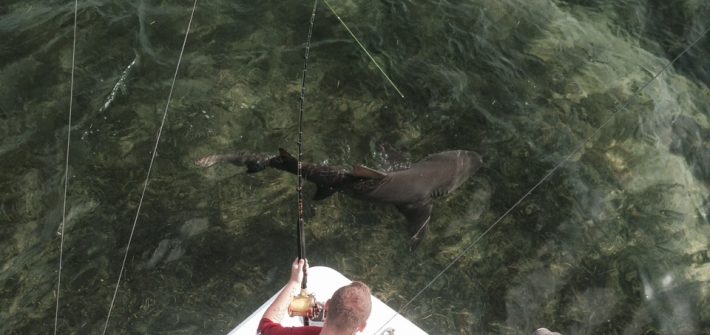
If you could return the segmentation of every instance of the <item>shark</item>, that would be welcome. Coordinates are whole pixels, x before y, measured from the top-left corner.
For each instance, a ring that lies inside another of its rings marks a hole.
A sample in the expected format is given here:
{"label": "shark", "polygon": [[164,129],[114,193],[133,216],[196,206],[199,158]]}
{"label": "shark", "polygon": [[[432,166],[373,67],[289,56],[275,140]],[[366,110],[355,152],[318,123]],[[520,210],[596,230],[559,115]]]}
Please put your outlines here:
{"label": "shark", "polygon": [[[332,166],[301,162],[301,173],[304,179],[315,184],[317,188],[313,200],[322,200],[338,192],[366,201],[393,205],[407,218],[411,242],[416,244],[420,241],[431,218],[434,200],[448,195],[468,180],[482,165],[482,157],[474,151],[460,150],[452,150],[431,154],[408,166],[390,171],[383,171],[356,164],[350,170]],[[298,174],[298,159],[281,147],[277,155],[247,152],[208,155],[195,161],[195,165],[206,168],[221,163],[229,163],[247,168],[247,173],[254,173],[271,168]]]}

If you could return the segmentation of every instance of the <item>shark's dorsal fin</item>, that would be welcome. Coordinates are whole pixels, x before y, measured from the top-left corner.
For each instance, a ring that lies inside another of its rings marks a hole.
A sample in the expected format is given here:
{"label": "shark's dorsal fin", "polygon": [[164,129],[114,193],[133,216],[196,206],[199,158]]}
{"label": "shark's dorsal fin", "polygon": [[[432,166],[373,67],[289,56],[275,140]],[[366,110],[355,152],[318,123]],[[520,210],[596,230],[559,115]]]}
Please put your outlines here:
{"label": "shark's dorsal fin", "polygon": [[352,175],[357,177],[373,179],[380,179],[386,177],[387,173],[377,170],[361,165],[353,165]]}

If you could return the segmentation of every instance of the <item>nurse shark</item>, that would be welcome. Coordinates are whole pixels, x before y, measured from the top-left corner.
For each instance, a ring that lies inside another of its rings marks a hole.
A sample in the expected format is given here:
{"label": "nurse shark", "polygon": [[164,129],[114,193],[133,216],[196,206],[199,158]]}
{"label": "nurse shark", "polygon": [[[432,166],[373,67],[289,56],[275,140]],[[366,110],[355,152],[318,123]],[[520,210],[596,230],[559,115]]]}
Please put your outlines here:
{"label": "nurse shark", "polygon": [[[477,152],[462,150],[452,150],[429,155],[405,168],[386,172],[355,164],[351,171],[331,166],[313,164],[302,162],[302,177],[318,186],[313,200],[323,200],[338,191],[356,198],[377,203],[393,204],[407,219],[412,242],[419,242],[426,226],[430,220],[434,199],[444,196],[454,191],[482,166],[482,158]],[[222,154],[210,155],[195,161],[196,166],[209,167],[219,163],[228,163],[246,167],[249,174],[272,168],[297,174],[298,160],[284,149],[279,149],[279,155],[243,152],[234,154]]]}

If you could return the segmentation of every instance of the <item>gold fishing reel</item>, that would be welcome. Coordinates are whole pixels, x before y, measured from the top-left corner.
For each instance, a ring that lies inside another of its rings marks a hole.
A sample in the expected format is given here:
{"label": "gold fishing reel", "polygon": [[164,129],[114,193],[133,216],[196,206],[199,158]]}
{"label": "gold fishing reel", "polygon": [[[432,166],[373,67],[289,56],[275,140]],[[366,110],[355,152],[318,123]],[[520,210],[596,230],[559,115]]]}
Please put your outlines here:
{"label": "gold fishing reel", "polygon": [[300,293],[294,297],[290,304],[288,308],[288,313],[290,317],[297,316],[306,317],[310,319],[318,320],[322,314],[323,309],[323,305],[321,303],[317,302],[314,295],[309,293],[306,289],[302,289]]}

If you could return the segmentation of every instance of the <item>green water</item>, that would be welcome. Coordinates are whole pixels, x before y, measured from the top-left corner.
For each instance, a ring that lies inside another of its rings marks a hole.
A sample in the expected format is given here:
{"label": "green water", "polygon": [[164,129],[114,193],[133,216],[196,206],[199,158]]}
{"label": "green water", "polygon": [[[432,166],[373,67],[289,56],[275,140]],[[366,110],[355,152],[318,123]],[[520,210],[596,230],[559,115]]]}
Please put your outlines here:
{"label": "green water", "polygon": [[[306,88],[305,157],[310,161],[344,166],[360,163],[386,169],[376,144],[389,142],[411,160],[449,149],[475,150],[484,156],[484,167],[458,191],[436,202],[430,228],[420,248],[411,252],[403,217],[391,207],[361,202],[341,195],[306,204],[308,257],[312,265],[325,265],[370,284],[375,295],[397,310],[406,303],[569,154],[589,138],[586,144],[470,249],[402,313],[431,334],[527,334],[542,326],[568,334],[710,334],[710,61],[710,36],[705,37],[620,111],[615,110],[698,37],[710,25],[710,2],[702,0],[558,1],[533,0],[345,1],[331,3],[406,96],[402,100],[322,3],[316,16]],[[295,250],[295,177],[274,171],[250,175],[232,165],[200,170],[191,163],[205,154],[243,150],[274,152],[281,146],[295,152],[301,69],[312,3],[289,1],[204,1],[198,4],[151,177],[108,328],[110,334],[225,334],[283,285]],[[104,326],[192,6],[192,1],[121,1],[79,1],[74,98],[64,250],[58,325],[60,334],[97,334]],[[0,334],[48,334],[53,332],[57,281],[72,58],[73,2],[4,0],[0,5],[0,307]]]}

